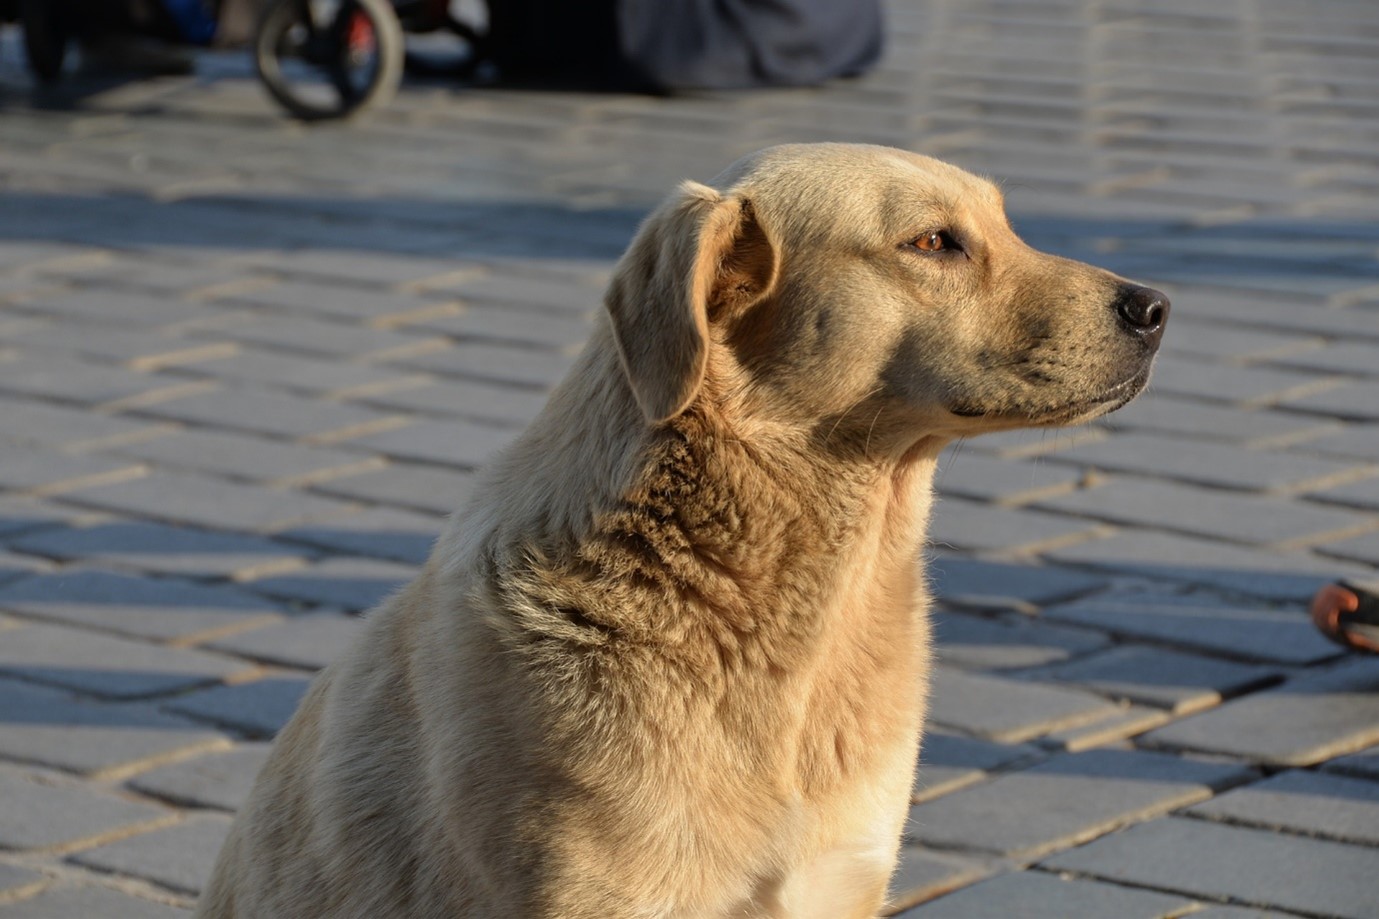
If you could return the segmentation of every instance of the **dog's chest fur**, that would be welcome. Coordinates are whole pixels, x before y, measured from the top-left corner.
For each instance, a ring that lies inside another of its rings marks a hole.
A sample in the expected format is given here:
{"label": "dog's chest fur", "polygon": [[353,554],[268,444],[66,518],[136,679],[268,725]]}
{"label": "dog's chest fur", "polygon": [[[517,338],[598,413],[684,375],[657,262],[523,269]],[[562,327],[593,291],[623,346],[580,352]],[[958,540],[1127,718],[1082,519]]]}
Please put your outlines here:
{"label": "dog's chest fur", "polygon": [[[499,549],[497,607],[518,611],[503,640],[542,691],[531,703],[564,756],[549,768],[570,788],[599,802],[570,808],[570,813],[621,813],[597,834],[623,852],[652,852],[657,864],[682,866],[686,878],[665,877],[668,888],[732,889],[723,873],[739,872],[762,889],[783,885],[800,864],[836,849],[876,850],[875,838],[892,839],[897,800],[908,792],[923,705],[928,638],[915,550],[927,510],[925,471],[912,472],[879,490],[871,470],[827,469],[741,443],[690,412],[653,441],[642,473],[621,500],[594,512],[584,533],[547,535],[539,544]],[[730,840],[706,854],[698,839]]]}

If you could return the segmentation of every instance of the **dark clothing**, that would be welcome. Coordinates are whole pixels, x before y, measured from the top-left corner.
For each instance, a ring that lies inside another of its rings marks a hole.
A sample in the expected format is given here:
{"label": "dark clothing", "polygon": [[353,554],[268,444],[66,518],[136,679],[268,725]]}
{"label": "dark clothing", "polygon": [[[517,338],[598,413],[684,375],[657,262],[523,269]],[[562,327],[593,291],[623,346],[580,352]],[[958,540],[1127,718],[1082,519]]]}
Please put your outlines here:
{"label": "dark clothing", "polygon": [[876,63],[883,47],[880,0],[588,0],[490,0],[494,58],[504,78],[584,84],[663,91],[809,85],[835,77],[861,74]]}
{"label": "dark clothing", "polygon": [[618,3],[618,34],[621,50],[631,65],[655,83],[671,88],[730,88],[815,84],[834,77],[857,75],[873,66],[882,52],[880,4],[862,0],[630,0]]}

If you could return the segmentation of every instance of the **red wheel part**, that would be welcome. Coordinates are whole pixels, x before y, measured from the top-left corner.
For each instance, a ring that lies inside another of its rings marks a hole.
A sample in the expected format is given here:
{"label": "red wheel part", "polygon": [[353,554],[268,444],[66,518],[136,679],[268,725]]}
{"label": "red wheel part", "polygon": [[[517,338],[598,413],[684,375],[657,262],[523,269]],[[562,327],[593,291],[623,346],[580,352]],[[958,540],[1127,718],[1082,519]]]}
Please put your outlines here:
{"label": "red wheel part", "polygon": [[361,61],[374,53],[377,47],[376,33],[371,22],[363,12],[355,11],[351,15],[346,32],[346,40],[349,53],[356,62]]}

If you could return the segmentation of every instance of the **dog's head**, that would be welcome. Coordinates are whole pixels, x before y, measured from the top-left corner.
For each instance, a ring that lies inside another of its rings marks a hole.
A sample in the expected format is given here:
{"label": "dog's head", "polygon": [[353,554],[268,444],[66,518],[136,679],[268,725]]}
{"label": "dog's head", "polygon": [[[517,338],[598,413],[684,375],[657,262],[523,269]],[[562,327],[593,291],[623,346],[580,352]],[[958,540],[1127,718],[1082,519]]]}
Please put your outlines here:
{"label": "dog's head", "polygon": [[773,147],[736,163],[710,187],[688,182],[646,220],[615,273],[606,299],[617,347],[637,402],[653,424],[673,418],[699,399],[722,400],[763,418],[809,426],[823,437],[857,442],[864,432],[868,451],[904,451],[919,438],[945,439],[1014,427],[1070,424],[1085,421],[1124,405],[1145,387],[1169,310],[1166,296],[1088,265],[1035,251],[1015,236],[1006,218],[1000,193],[992,184],[942,162],[889,148],[827,144]]}

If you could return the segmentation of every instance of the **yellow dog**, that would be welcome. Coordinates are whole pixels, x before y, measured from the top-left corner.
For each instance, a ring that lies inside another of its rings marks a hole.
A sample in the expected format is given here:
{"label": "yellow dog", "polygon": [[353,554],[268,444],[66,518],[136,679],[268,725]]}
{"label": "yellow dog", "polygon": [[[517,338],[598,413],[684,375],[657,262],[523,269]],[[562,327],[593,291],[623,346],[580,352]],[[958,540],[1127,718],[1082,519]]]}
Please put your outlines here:
{"label": "yellow dog", "polygon": [[882,907],[900,842],[925,710],[930,651],[921,567],[935,458],[947,442],[991,430],[1079,423],[1125,404],[1145,386],[1170,306],[1162,294],[1024,245],[1009,228],[997,188],[952,166],[897,150],[848,144],[772,147],[735,164],[710,187],[687,182],[646,221],[615,271],[602,319],[580,359],[535,422],[492,466],[416,581],[372,615],[361,641],[321,674],[279,741],[226,844],[197,914],[208,919],[442,919],[726,919],[730,917],[874,917]]}

